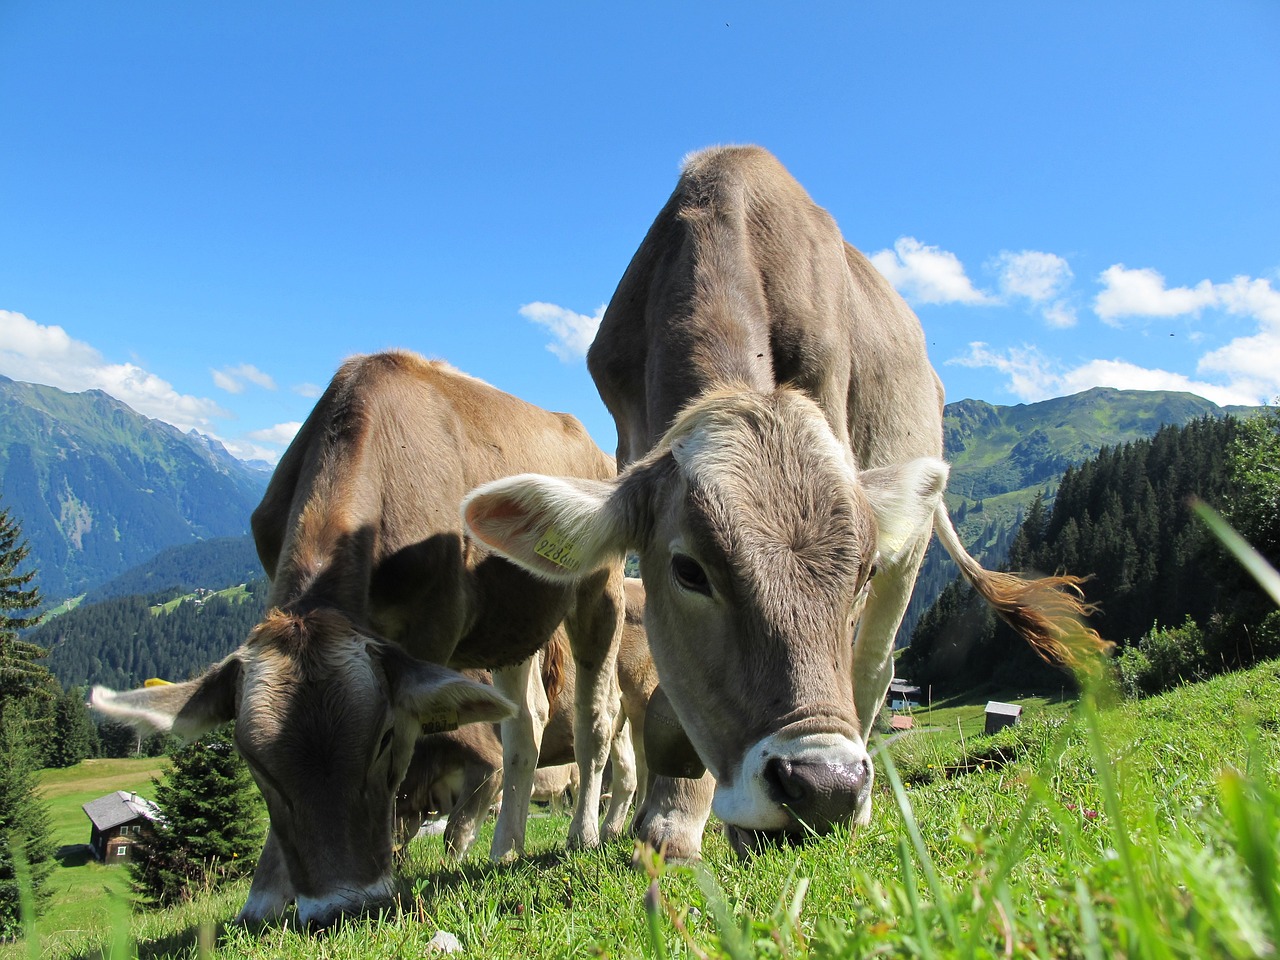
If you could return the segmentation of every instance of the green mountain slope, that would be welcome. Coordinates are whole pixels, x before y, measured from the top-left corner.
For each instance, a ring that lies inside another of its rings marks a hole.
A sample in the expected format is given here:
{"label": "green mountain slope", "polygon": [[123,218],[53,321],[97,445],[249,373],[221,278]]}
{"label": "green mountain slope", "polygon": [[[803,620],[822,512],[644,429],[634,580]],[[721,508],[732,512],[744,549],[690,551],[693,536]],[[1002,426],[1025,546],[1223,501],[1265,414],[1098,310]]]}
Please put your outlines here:
{"label": "green mountain slope", "polygon": [[[1003,562],[1026,507],[1041,493],[1050,504],[1066,467],[1082,463],[1103,448],[1152,437],[1163,424],[1180,425],[1206,416],[1247,415],[1261,408],[1225,408],[1188,392],[1141,391],[1095,388],[1075,395],[1029,404],[1001,406],[967,398],[944,407],[944,454],[952,466],[946,498],[959,534],[974,555],[988,567]],[[898,634],[898,645],[906,644],[916,623],[957,571],[935,543],[926,557],[908,613]]]}
{"label": "green mountain slope", "polygon": [[264,490],[268,474],[235,460],[216,442],[141,415],[99,390],[75,394],[0,377],[0,488],[7,506],[22,525],[45,597],[49,602],[80,593],[150,558],[167,547],[207,538],[245,535],[250,514]]}

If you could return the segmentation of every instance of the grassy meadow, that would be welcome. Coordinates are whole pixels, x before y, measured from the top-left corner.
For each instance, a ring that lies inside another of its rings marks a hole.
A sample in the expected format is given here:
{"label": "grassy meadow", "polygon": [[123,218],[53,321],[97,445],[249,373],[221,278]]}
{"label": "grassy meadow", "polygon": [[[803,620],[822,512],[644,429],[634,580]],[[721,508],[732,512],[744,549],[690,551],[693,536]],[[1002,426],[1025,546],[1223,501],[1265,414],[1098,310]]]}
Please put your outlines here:
{"label": "grassy meadow", "polygon": [[[850,959],[864,957],[1274,957],[1280,940],[1280,662],[1140,701],[1096,708],[1051,698],[1025,700],[1023,723],[989,738],[980,734],[985,693],[917,712],[917,731],[895,739],[878,756],[875,810],[871,825],[738,862],[712,826],[701,867],[663,866],[621,841],[596,851],[564,852],[567,819],[542,815],[531,821],[528,857],[514,864],[490,865],[483,856],[487,834],[464,865],[446,862],[438,837],[413,842],[402,865],[401,908],[393,915],[351,922],[321,936],[300,935],[287,923],[252,931],[228,926],[248,889],[245,882],[172,910],[129,913],[123,898],[102,896],[90,930],[61,904],[40,921],[38,939],[0,949],[0,957],[319,957],[430,957],[438,930],[457,936],[466,957],[780,957]],[[44,789],[66,812],[75,772],[50,773]]]}
{"label": "grassy meadow", "polygon": [[129,894],[128,870],[121,865],[107,865],[97,862],[88,851],[91,825],[82,808],[83,804],[116,790],[135,791],[147,797],[155,796],[151,778],[160,776],[168,765],[165,758],[88,759],[72,768],[45,770],[41,775],[41,792],[49,804],[53,829],[52,838],[59,858],[49,881],[52,893],[44,929],[57,930],[62,937],[87,936],[101,931],[112,917],[112,902],[122,902]]}

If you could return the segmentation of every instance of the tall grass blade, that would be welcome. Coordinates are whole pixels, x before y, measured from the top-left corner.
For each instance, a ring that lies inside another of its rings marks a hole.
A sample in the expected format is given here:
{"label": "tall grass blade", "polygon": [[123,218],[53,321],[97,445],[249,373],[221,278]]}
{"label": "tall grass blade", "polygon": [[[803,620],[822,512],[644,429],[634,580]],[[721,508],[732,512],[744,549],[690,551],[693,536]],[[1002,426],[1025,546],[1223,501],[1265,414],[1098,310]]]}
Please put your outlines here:
{"label": "tall grass blade", "polygon": [[1274,796],[1265,797],[1262,782],[1250,783],[1238,770],[1226,769],[1221,776],[1220,793],[1222,808],[1234,835],[1237,849],[1247,869],[1249,883],[1263,910],[1263,916],[1273,943],[1280,942],[1280,868],[1277,863],[1276,834],[1277,811]]}
{"label": "tall grass blade", "polygon": [[739,925],[735,916],[713,874],[702,866],[694,868],[697,883],[705,898],[716,924],[722,948],[734,960],[753,960],[754,955],[748,938]]}
{"label": "tall grass blade", "polygon": [[880,754],[898,806],[903,816],[903,823],[920,864],[920,868],[934,897],[936,908],[946,928],[951,943],[958,944],[961,938],[958,924],[950,906],[949,893],[942,883],[932,859],[925,845],[903,784],[889,753],[882,748]]}
{"label": "tall grass blade", "polygon": [[1101,730],[1098,707],[1092,690],[1084,698],[1083,716],[1094,767],[1097,772],[1098,784],[1109,823],[1111,836],[1126,882],[1120,899],[1126,904],[1124,913],[1134,928],[1131,932],[1130,956],[1160,956],[1166,952],[1159,949],[1164,942],[1157,930],[1145,893],[1147,887],[1139,873],[1121,803],[1119,791]]}
{"label": "tall grass blade", "polygon": [[15,881],[18,889],[19,921],[28,957],[32,960],[37,960],[41,955],[41,945],[37,928],[32,876],[27,859],[22,835],[15,831],[8,835],[7,841],[11,855]]}
{"label": "tall grass blade", "polygon": [[1280,573],[1242,537],[1214,510],[1202,501],[1193,498],[1192,507],[1201,519],[1271,597],[1276,604],[1280,606]]}

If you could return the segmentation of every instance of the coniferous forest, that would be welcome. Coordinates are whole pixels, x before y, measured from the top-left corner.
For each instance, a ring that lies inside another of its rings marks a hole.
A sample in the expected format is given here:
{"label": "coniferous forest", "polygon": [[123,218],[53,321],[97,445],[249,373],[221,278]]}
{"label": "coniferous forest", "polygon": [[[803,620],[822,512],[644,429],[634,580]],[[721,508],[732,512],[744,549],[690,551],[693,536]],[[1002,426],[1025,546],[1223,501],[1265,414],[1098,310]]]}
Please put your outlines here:
{"label": "coniferous forest", "polygon": [[[1119,647],[1122,678],[1133,693],[1142,693],[1280,655],[1280,617],[1255,583],[1232,561],[1190,509],[1190,498],[1197,497],[1220,510],[1275,563],[1280,557],[1265,511],[1273,510],[1278,482],[1272,451],[1280,432],[1280,415],[1274,409],[1252,420],[1203,418],[1181,427],[1163,427],[1153,438],[1109,448],[1064,475],[1051,511],[1039,499],[1032,504],[1012,545],[1007,568],[1019,572],[1053,573],[1064,571],[1092,577],[1085,586],[1086,599],[1098,607],[1091,624]],[[918,683],[958,686],[989,679],[1028,686],[1056,687],[1071,682],[1064,672],[1043,664],[965,583],[954,581],[920,622],[898,664],[897,673]]]}
{"label": "coniferous forest", "polygon": [[152,676],[179,682],[196,675],[234,650],[265,614],[267,580],[259,579],[246,584],[246,595],[236,599],[213,595],[199,601],[190,598],[167,609],[154,609],[179,594],[175,589],[151,596],[130,595],[83,606],[56,617],[33,632],[30,638],[50,651],[45,663],[64,686],[101,684],[119,689],[136,686]]}

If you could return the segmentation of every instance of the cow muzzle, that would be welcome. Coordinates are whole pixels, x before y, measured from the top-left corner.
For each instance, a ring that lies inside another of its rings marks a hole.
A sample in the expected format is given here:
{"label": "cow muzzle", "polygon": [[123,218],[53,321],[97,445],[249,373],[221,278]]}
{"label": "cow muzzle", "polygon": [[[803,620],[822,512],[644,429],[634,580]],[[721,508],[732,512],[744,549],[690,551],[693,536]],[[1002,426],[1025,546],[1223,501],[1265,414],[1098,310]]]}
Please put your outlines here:
{"label": "cow muzzle", "polygon": [[328,929],[344,919],[378,911],[391,906],[394,892],[392,880],[388,878],[361,888],[340,888],[317,896],[298,896],[296,901],[298,924],[314,932]]}
{"label": "cow muzzle", "polygon": [[786,837],[797,840],[828,833],[838,825],[851,823],[868,801],[873,772],[870,760],[861,742],[839,734],[811,733],[789,738],[784,732],[762,739],[747,750],[736,778],[718,784],[712,809],[729,826],[732,841],[737,830],[746,847],[757,847],[761,841]]}

